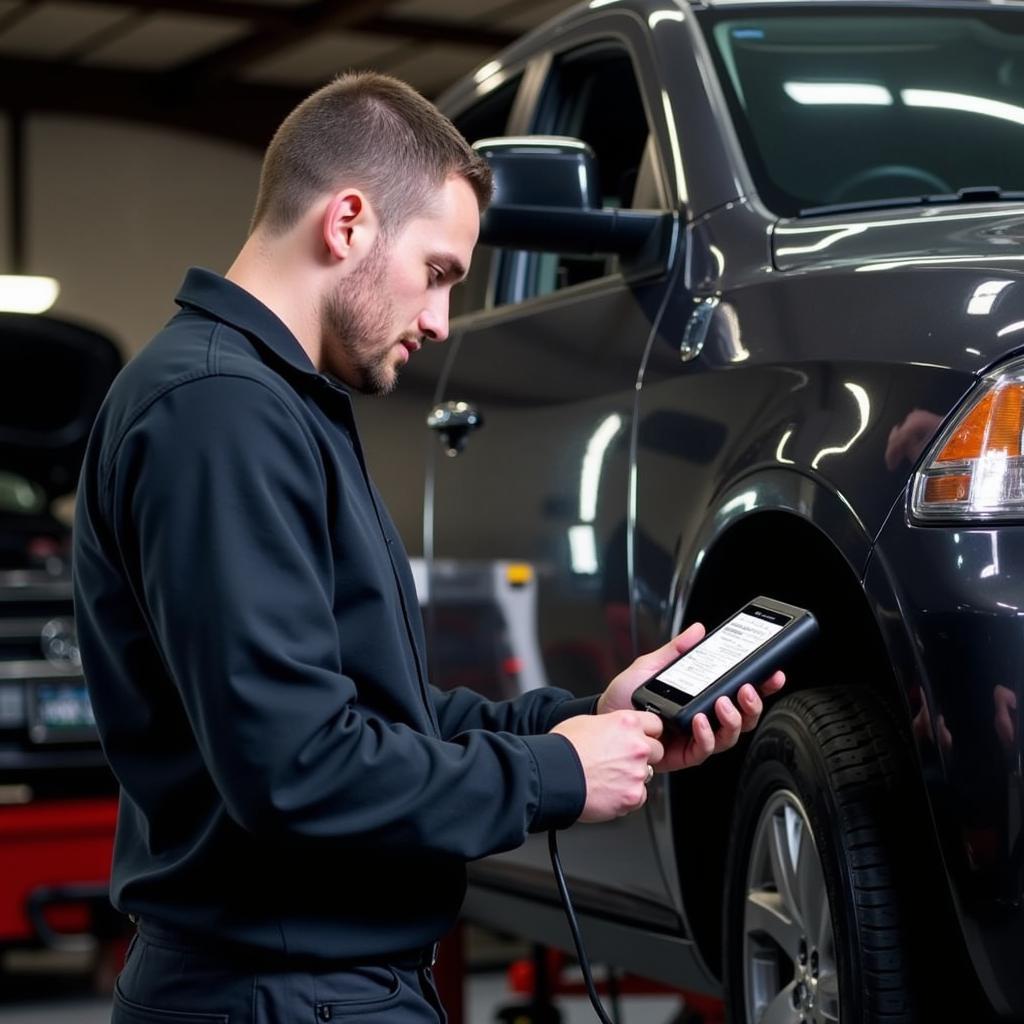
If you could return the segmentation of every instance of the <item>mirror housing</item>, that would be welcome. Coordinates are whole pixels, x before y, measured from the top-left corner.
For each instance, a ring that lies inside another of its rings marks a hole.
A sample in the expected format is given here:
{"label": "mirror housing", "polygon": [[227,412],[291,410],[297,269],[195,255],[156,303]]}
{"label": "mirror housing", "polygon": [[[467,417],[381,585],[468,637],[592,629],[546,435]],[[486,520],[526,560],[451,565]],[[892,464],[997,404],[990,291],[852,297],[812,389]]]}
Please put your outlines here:
{"label": "mirror housing", "polygon": [[473,147],[490,165],[494,180],[494,198],[482,217],[480,242],[493,246],[580,255],[615,255],[645,264],[662,253],[675,216],[663,211],[601,209],[598,169],[593,151],[581,140],[553,135],[481,139]]}

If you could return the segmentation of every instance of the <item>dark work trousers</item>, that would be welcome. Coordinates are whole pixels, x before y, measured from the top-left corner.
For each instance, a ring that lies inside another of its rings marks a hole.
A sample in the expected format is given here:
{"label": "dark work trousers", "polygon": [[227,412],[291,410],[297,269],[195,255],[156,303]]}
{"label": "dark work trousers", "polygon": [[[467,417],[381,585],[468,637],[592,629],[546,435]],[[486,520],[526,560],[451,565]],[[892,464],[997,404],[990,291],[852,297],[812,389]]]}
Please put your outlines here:
{"label": "dark work trousers", "polygon": [[380,1024],[445,1024],[447,1019],[437,995],[427,957],[400,957],[349,964],[298,962],[280,956],[234,952],[207,942],[196,943],[143,922],[129,947],[124,968],[116,983],[111,1024],[322,1024],[327,1021],[360,1022]]}

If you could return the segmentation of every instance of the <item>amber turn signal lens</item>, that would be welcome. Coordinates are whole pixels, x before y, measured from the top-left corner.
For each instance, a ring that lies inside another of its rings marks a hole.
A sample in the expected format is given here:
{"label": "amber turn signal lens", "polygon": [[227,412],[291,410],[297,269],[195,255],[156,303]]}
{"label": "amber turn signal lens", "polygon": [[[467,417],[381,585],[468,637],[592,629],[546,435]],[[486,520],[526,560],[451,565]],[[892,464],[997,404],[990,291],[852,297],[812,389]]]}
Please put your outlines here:
{"label": "amber turn signal lens", "polygon": [[990,520],[1024,520],[1024,358],[1019,357],[986,375],[976,393],[972,394],[950,428],[939,439],[932,455],[923,463],[915,476],[910,504],[910,513],[920,520],[934,522],[944,519],[962,522],[978,522]]}
{"label": "amber turn signal lens", "polygon": [[1024,424],[1024,383],[1005,384],[997,390],[995,402],[991,417],[991,425],[986,445],[986,451],[1004,452],[1009,458],[1021,455],[1022,431]]}
{"label": "amber turn signal lens", "polygon": [[964,419],[936,457],[936,462],[960,461],[980,458],[983,452],[999,452],[1013,458],[1022,454],[1022,433],[1024,429],[1024,383],[1013,382],[1004,384],[988,392]]}
{"label": "amber turn signal lens", "polygon": [[966,474],[953,475],[929,478],[926,482],[924,492],[924,502],[931,503],[967,502],[969,496],[971,476]]}
{"label": "amber turn signal lens", "polygon": [[976,459],[980,457],[990,411],[995,398],[995,392],[989,391],[968,415],[962,421],[936,457],[935,462],[959,461],[970,459]]}

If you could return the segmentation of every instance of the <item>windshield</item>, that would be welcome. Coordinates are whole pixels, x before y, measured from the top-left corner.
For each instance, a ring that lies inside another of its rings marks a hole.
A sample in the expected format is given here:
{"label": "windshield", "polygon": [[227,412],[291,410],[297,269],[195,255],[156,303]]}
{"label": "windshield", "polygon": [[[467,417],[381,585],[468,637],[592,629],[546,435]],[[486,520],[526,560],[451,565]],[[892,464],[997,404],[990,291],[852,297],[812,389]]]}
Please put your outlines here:
{"label": "windshield", "polygon": [[778,214],[789,217],[811,207],[955,192],[965,188],[995,187],[1007,192],[1024,190],[1024,12],[902,9],[870,12],[845,8],[813,13],[766,9],[743,17],[735,8],[702,14],[702,22],[747,160],[761,199]]}

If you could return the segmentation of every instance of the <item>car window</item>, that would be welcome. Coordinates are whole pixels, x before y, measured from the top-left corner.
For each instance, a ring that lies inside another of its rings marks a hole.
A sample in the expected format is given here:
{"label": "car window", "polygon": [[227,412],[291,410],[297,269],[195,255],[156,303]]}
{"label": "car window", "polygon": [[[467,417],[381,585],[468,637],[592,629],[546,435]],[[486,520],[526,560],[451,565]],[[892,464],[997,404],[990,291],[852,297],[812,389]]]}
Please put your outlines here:
{"label": "car window", "polygon": [[[470,143],[486,138],[504,136],[508,120],[523,76],[517,75],[493,90],[454,119],[455,126]],[[464,282],[452,291],[450,316],[454,317],[487,308],[492,303],[493,291],[491,287],[495,250],[489,246],[478,245],[474,251],[470,272]]]}
{"label": "car window", "polygon": [[[630,56],[620,45],[604,43],[573,50],[554,60],[534,127],[534,133],[574,137],[585,141],[594,152],[597,163],[603,208],[622,208],[656,205],[658,189],[652,187],[655,152],[648,144],[649,130],[644,105]],[[617,269],[616,257],[517,252],[505,254],[497,290],[499,301],[512,302],[542,295],[611,274]]]}
{"label": "car window", "polygon": [[977,9],[808,13],[776,9],[738,16],[734,11],[701,12],[702,25],[711,39],[714,59],[758,193],[773,211],[786,216],[819,206],[957,193],[961,189],[998,187],[1005,191],[1024,191],[1024,167],[1019,142],[1024,116],[1024,16],[979,5]]}

